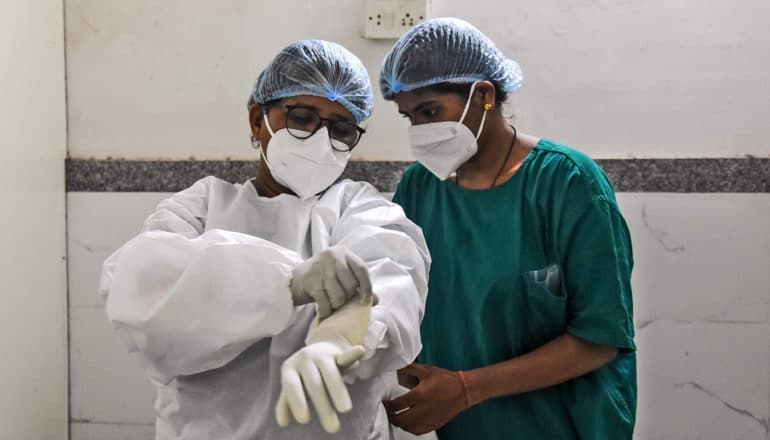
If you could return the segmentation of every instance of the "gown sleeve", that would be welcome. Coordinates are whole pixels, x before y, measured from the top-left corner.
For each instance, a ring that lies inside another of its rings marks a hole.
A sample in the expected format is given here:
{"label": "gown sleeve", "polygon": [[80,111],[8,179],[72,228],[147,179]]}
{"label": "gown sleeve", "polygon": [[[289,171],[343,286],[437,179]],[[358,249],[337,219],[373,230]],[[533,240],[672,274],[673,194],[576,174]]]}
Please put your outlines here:
{"label": "gown sleeve", "polygon": [[374,293],[379,297],[379,303],[372,308],[364,344],[366,353],[356,374],[364,378],[388,371],[394,371],[413,362],[421,349],[420,326],[427,296],[427,282],[431,259],[421,229],[406,217],[401,207],[387,200],[371,184],[351,182],[347,187],[347,196],[343,197],[342,210],[337,224],[333,226],[329,245],[345,246],[365,261],[369,269]]}
{"label": "gown sleeve", "polygon": [[296,253],[254,236],[216,229],[205,231],[206,203],[211,180],[204,179],[186,190],[162,202],[145,223],[144,231],[112,254],[104,263],[99,292],[105,300],[108,317],[119,336],[131,352],[137,356],[151,379],[164,384],[181,375],[188,375],[222,367],[258,340],[278,334],[290,324],[294,311],[289,285],[292,267],[302,259]]}

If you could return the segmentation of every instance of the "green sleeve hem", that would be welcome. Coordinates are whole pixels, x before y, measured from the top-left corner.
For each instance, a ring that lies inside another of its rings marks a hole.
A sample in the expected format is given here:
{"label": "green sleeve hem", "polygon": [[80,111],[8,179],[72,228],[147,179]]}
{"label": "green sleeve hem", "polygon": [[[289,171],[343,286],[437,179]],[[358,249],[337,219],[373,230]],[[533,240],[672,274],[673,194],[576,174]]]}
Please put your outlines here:
{"label": "green sleeve hem", "polygon": [[584,329],[568,327],[566,332],[571,335],[595,344],[617,348],[620,352],[631,352],[636,350],[636,346],[632,338],[624,335],[623,336],[613,335],[599,335],[589,329]]}

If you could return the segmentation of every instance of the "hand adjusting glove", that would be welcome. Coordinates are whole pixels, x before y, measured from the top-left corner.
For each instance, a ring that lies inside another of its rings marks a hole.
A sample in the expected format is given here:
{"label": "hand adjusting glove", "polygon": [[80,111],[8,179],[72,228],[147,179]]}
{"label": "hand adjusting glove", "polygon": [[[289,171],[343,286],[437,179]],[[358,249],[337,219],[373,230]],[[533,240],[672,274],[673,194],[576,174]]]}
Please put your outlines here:
{"label": "hand adjusting glove", "polygon": [[335,246],[325,250],[294,267],[290,287],[295,306],[313,302],[317,303],[317,314],[320,319],[328,317],[331,313],[344,305],[356,292],[365,298],[372,295],[372,288],[369,273],[364,261],[345,247],[341,246]]}
{"label": "hand adjusting glove", "polygon": [[392,400],[383,402],[391,424],[415,435],[422,435],[440,428],[477,402],[471,400],[464,374],[462,372],[446,370],[435,366],[422,364],[412,364],[398,371],[399,384],[412,389],[407,393]]}

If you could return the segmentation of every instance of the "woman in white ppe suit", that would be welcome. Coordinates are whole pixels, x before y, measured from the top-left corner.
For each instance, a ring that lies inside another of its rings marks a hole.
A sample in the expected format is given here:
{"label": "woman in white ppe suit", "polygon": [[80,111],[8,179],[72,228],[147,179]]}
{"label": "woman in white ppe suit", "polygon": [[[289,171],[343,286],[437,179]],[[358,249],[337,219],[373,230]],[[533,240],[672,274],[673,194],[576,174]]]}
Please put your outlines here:
{"label": "woman in white ppe suit", "polygon": [[[156,439],[302,439],[330,437],[325,431],[346,439],[388,438],[387,420],[381,405],[394,371],[411,363],[421,349],[419,327],[424,307],[430,258],[420,229],[406,218],[401,208],[383,198],[371,184],[346,180],[336,183],[364,129],[357,126],[371,114],[373,97],[368,74],[359,59],[338,44],[313,39],[295,43],[282,50],[260,75],[248,103],[253,145],[262,156],[257,177],[243,184],[232,184],[210,176],[162,202],[144,224],[143,231],[106,260],[100,286],[109,319],[130,352],[134,353],[157,388]],[[350,341],[350,320],[332,319],[354,301],[366,302],[374,292],[378,301],[362,327],[361,341]]]}

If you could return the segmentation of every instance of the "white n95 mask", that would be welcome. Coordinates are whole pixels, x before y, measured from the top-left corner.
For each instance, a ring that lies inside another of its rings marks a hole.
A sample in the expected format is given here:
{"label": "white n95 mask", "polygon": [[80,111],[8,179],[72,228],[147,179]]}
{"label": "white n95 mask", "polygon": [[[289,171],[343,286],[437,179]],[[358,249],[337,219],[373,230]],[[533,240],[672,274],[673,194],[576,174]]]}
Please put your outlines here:
{"label": "white n95 mask", "polygon": [[315,134],[305,139],[299,139],[291,135],[288,130],[284,128],[274,133],[265,114],[264,120],[271,137],[268,145],[267,154],[260,148],[261,155],[276,182],[290,189],[301,199],[307,199],[325,190],[335,182],[343,172],[350,158],[351,152],[340,152],[332,149],[327,127],[321,127]]}
{"label": "white n95 mask", "polygon": [[477,134],[474,136],[470,129],[462,123],[467,114],[477,81],[472,84],[469,96],[459,122],[452,121],[428,123],[409,127],[409,137],[411,150],[415,158],[419,162],[441,180],[445,180],[464,163],[476,154],[478,148],[477,141],[481,134],[483,129],[487,112],[485,108]]}

